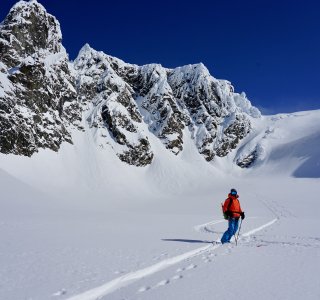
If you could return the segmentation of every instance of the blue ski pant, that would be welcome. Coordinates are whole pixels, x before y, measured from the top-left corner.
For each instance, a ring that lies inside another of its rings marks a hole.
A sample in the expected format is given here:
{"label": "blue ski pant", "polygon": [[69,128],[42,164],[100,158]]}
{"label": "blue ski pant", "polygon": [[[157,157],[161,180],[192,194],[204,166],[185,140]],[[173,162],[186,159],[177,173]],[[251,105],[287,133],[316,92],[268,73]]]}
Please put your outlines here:
{"label": "blue ski pant", "polygon": [[228,223],[228,228],[226,232],[223,235],[221,239],[221,243],[223,244],[229,242],[233,235],[237,232],[239,224],[239,219],[231,218],[229,218]]}

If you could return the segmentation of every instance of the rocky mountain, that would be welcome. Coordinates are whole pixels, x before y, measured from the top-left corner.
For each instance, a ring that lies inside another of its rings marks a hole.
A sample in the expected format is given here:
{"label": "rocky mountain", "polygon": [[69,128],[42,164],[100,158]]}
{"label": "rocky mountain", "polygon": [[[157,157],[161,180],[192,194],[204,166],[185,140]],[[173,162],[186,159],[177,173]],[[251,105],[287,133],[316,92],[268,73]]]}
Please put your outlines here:
{"label": "rocky mountain", "polygon": [[[153,146],[150,139],[153,135],[163,143],[163,151],[171,151],[173,155],[178,155],[183,151],[185,138],[191,138],[199,152],[207,161],[211,161],[216,157],[224,157],[237,148],[242,139],[252,130],[252,119],[261,117],[259,110],[252,106],[244,93],[237,94],[229,81],[215,79],[202,63],[169,69],[157,64],[139,66],[127,63],[85,45],[74,62],[69,62],[68,56],[61,42],[62,38],[59,22],[51,15],[35,0],[27,2],[21,0],[11,10],[0,26],[0,152],[30,156],[41,148],[49,148],[57,152],[62,142],[72,143],[73,132],[79,130],[87,130],[99,140],[98,146],[113,147],[115,154],[123,161],[134,166],[145,166],[152,163],[154,156]],[[245,167],[250,165],[251,157],[245,157],[243,161],[237,161],[238,165]]]}
{"label": "rocky mountain", "polygon": [[20,0],[11,10],[0,26],[0,122],[1,126],[0,137],[0,152],[5,153],[11,153],[30,156],[40,148],[50,148],[56,152],[63,141],[72,142],[70,127],[80,125],[81,113],[76,91],[74,76],[70,67],[67,54],[61,43],[62,37],[59,23],[54,17],[47,13],[43,7],[35,1],[25,2]]}

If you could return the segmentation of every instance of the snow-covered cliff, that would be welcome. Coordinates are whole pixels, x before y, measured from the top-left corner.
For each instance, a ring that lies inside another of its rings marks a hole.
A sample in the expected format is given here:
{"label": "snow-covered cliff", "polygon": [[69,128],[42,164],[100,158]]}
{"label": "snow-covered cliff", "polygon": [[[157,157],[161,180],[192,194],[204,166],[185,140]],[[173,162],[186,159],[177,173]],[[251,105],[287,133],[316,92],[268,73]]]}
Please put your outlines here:
{"label": "snow-covered cliff", "polygon": [[224,157],[237,148],[240,142],[252,129],[251,120],[261,116],[259,110],[252,106],[244,93],[237,94],[229,81],[215,79],[202,63],[169,69],[157,64],[139,66],[127,63],[85,45],[74,62],[70,63],[66,52],[61,43],[62,38],[59,23],[52,15],[48,14],[42,5],[35,0],[27,2],[21,0],[12,8],[0,27],[0,74],[1,78],[0,95],[0,152],[30,156],[40,148],[48,148],[57,151],[63,141],[72,143],[72,131],[86,128],[108,147],[112,147],[116,155],[123,161],[131,165],[142,166],[150,164],[154,157],[153,146],[150,142],[150,134],[160,140],[164,146],[162,151],[171,151],[173,155],[179,155],[184,148],[185,140],[191,138],[199,152],[207,161],[211,161],[216,157]]}
{"label": "snow-covered cliff", "polygon": [[0,152],[5,153],[11,153],[30,156],[40,148],[49,148],[56,151],[64,140],[71,143],[72,139],[69,128],[73,124],[77,125],[81,119],[80,108],[77,99],[77,92],[74,84],[75,80],[70,68],[67,54],[61,43],[62,36],[59,23],[52,15],[48,14],[43,6],[35,1],[26,2],[20,1],[12,8],[0,27],[0,122],[1,126],[0,139]]}

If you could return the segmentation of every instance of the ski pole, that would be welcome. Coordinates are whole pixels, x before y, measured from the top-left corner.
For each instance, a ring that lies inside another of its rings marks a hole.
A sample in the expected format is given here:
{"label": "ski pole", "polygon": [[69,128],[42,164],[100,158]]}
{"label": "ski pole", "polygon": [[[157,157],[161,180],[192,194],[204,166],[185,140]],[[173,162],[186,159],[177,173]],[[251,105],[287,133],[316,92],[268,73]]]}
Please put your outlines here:
{"label": "ski pole", "polygon": [[236,247],[237,245],[237,235],[235,233],[235,237]]}
{"label": "ski pole", "polygon": [[235,234],[236,247],[237,245],[237,241],[239,237],[240,231],[241,231],[242,219],[241,219],[239,228],[237,236]]}

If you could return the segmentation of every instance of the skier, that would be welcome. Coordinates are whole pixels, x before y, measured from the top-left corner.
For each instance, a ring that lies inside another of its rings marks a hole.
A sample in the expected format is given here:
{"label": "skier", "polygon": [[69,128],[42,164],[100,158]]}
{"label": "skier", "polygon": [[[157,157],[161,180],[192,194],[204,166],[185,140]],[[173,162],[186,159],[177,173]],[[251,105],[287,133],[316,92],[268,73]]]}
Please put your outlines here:
{"label": "skier", "polygon": [[228,219],[228,228],[226,232],[222,235],[221,242],[222,244],[226,243],[230,243],[230,239],[231,239],[233,235],[235,235],[238,229],[239,223],[239,218],[244,219],[245,215],[241,208],[240,203],[238,199],[239,197],[236,190],[232,188],[227,198],[222,206],[224,216],[227,221]]}

